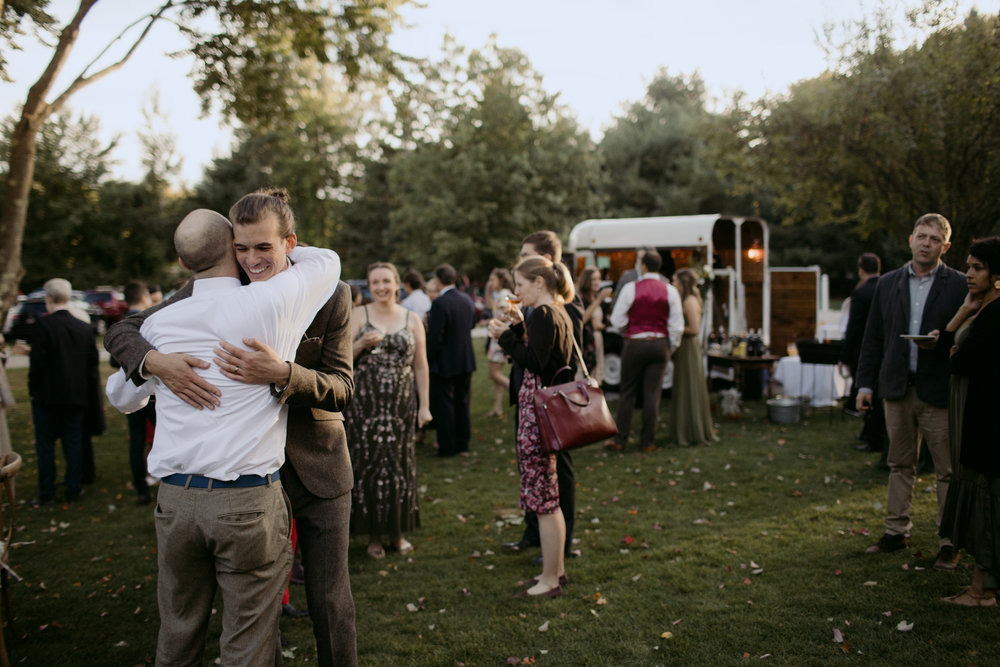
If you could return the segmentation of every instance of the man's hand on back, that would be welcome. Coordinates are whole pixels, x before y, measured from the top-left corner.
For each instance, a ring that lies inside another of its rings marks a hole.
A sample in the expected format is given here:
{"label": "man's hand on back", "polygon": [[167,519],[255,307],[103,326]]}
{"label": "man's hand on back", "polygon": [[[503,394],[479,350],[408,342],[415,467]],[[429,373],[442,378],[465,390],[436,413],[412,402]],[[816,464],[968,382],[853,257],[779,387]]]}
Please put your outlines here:
{"label": "man's hand on back", "polygon": [[157,376],[174,394],[193,407],[200,409],[205,408],[212,409],[221,404],[219,398],[222,392],[195,372],[193,368],[210,368],[208,363],[190,355],[178,353],[166,354],[153,350],[147,355],[143,365],[143,373]]}
{"label": "man's hand on back", "polygon": [[215,362],[225,376],[230,379],[250,384],[274,384],[280,387],[286,386],[290,378],[291,366],[283,360],[266,344],[254,338],[244,338],[243,342],[250,350],[241,349],[225,341],[220,341],[220,347],[215,349],[216,357]]}

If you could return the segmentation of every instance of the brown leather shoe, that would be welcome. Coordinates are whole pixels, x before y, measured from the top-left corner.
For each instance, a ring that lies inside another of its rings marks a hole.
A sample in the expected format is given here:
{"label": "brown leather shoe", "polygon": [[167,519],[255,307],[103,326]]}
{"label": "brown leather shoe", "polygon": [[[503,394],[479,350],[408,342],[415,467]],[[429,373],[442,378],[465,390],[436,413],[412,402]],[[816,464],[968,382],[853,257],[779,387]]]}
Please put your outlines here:
{"label": "brown leather shoe", "polygon": [[906,535],[896,535],[884,533],[876,544],[866,549],[865,554],[893,553],[902,550],[907,547]]}

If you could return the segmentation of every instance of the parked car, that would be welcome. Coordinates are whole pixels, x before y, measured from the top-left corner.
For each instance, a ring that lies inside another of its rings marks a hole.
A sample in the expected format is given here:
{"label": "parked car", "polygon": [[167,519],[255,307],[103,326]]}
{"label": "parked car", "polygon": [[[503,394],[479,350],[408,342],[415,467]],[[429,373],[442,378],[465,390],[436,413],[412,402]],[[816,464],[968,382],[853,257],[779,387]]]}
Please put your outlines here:
{"label": "parked car", "polygon": [[128,313],[129,307],[122,292],[109,287],[100,287],[85,291],[84,297],[87,302],[98,307],[105,327],[115,323]]}
{"label": "parked car", "polygon": [[[38,319],[48,314],[45,301],[45,295],[43,291],[36,291],[19,300],[9,313],[4,326],[4,336],[10,342],[17,340],[26,340],[30,345],[33,326]],[[85,318],[91,323],[96,335],[102,335],[105,330],[105,325],[100,308],[87,302],[82,291],[73,290],[70,302],[70,310],[81,319]]]}

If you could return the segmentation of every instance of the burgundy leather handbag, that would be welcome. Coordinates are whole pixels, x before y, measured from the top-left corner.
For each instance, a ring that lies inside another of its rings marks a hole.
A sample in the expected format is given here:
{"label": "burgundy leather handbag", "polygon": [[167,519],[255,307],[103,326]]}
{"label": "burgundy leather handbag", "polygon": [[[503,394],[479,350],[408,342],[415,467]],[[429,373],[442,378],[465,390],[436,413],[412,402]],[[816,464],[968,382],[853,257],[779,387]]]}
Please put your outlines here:
{"label": "burgundy leather handbag", "polygon": [[[584,375],[584,379],[537,389],[533,395],[536,417],[541,437],[543,453],[555,453],[573,449],[604,440],[617,434],[618,430],[602,391],[588,373],[575,339],[574,346]],[[566,366],[559,370],[554,377],[570,367]]]}

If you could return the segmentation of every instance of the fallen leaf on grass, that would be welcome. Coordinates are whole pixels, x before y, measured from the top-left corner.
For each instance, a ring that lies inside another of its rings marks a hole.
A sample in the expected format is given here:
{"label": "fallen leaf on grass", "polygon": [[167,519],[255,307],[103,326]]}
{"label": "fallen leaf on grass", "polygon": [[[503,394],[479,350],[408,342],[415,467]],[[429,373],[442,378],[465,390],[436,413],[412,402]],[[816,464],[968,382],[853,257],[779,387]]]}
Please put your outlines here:
{"label": "fallen leaf on grass", "polygon": [[669,631],[664,631],[666,632],[661,633],[660,637],[666,639],[670,639],[673,637],[673,633]]}
{"label": "fallen leaf on grass", "polygon": [[903,632],[908,632],[912,630],[914,626],[914,623],[908,623],[904,620],[898,623],[896,627],[897,630]]}
{"label": "fallen leaf on grass", "polygon": [[878,585],[879,584],[875,581],[867,581],[862,584],[864,586],[873,587]]}
{"label": "fallen leaf on grass", "polygon": [[844,643],[844,638],[842,632],[837,628],[833,628],[833,642],[838,643]]}
{"label": "fallen leaf on grass", "polygon": [[842,570],[840,569],[836,569],[834,573],[837,577],[838,576],[842,574]]}
{"label": "fallen leaf on grass", "polygon": [[549,629],[549,622],[547,619],[542,625],[538,627],[538,631],[541,632],[547,632]]}
{"label": "fallen leaf on grass", "polygon": [[636,539],[629,535],[626,535],[622,540],[622,542],[626,545],[630,545],[634,543]]}
{"label": "fallen leaf on grass", "polygon": [[418,607],[412,603],[407,603],[406,608],[409,612],[416,612],[418,611]]}
{"label": "fallen leaf on grass", "polygon": [[640,574],[638,574],[632,577],[632,581],[635,582],[639,581],[642,575]]}
{"label": "fallen leaf on grass", "polygon": [[115,644],[115,647],[126,647],[128,646],[127,642],[123,641],[120,641]]}
{"label": "fallen leaf on grass", "polygon": [[672,625],[675,626],[681,623],[683,621],[680,618],[672,622]]}
{"label": "fallen leaf on grass", "polygon": [[598,605],[605,605],[608,603],[607,599],[602,597],[596,601],[597,606]]}
{"label": "fallen leaf on grass", "polygon": [[892,615],[891,609],[890,611],[888,611],[882,612],[883,615],[887,617],[891,617]]}

